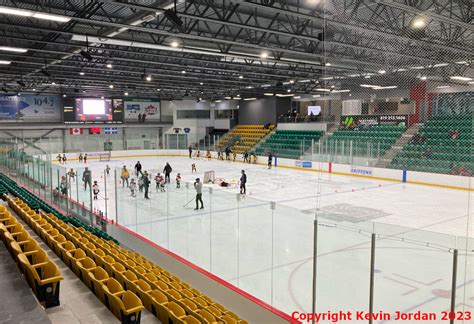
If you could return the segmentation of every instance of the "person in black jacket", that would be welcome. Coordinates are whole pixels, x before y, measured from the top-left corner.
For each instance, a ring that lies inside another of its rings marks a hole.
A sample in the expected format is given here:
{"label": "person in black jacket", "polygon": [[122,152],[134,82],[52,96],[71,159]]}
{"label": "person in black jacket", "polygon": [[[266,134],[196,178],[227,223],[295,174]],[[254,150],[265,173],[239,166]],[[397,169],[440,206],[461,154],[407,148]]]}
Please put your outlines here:
{"label": "person in black jacket", "polygon": [[240,184],[240,194],[246,194],[246,187],[247,177],[244,170],[241,171]]}
{"label": "person in black jacket", "polygon": [[172,169],[169,163],[167,162],[163,170],[163,171],[165,175],[165,181],[166,183],[170,183],[170,175],[172,171]]}
{"label": "person in black jacket", "polygon": [[142,174],[142,166],[140,162],[141,161],[137,161],[137,162],[134,167],[136,174],[136,176],[138,176]]}
{"label": "person in black jacket", "polygon": [[148,195],[150,183],[150,180],[149,180],[147,171],[143,172],[145,173],[142,173],[143,186],[144,190],[144,198],[146,199],[150,199]]}

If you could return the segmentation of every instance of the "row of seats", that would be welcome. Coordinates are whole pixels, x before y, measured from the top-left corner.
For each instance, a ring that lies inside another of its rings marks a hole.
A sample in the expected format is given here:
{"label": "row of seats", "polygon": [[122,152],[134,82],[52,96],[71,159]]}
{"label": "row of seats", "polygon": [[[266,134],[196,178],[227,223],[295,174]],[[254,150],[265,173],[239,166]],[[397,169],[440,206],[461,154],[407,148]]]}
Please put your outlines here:
{"label": "row of seats", "polygon": [[[26,202],[32,209],[36,210],[41,209],[49,213],[53,214],[64,222],[69,223],[77,227],[83,228],[97,236],[103,238],[107,240],[113,240],[117,245],[119,242],[99,228],[95,228],[85,223],[77,218],[70,218],[63,215],[59,211],[52,207],[42,200],[24,188],[19,186],[12,180],[5,175],[0,172],[0,181],[1,189],[3,186],[4,193],[9,192],[15,196],[20,198]],[[2,193],[0,190],[0,194]]]}
{"label": "row of seats", "polygon": [[18,266],[38,300],[45,308],[48,308],[60,305],[59,295],[60,289],[60,282],[63,278],[56,264],[49,259],[46,253],[17,220],[5,207],[0,205],[0,236],[7,249],[14,258]]}
{"label": "row of seats", "polygon": [[[141,310],[145,307],[160,319],[161,323],[206,323],[211,322],[234,323],[246,323],[236,315],[160,267],[137,253],[128,251],[111,241],[107,241],[97,237],[81,228],[76,229],[63,222],[52,214],[42,213],[34,215],[30,214],[30,218],[26,221],[45,241],[64,261],[115,315],[125,323],[135,323],[139,320]],[[9,202],[13,208],[21,209],[26,207],[18,198],[10,198]],[[44,233],[44,227],[49,231]]]}
{"label": "row of seats", "polygon": [[[367,150],[377,150],[379,155],[383,155],[385,151],[389,149],[406,130],[406,126],[394,125],[373,125],[359,129],[353,129],[349,130],[345,129],[336,130],[327,140],[326,146],[332,146],[337,143],[352,142],[353,155],[363,155],[367,154]],[[355,148],[360,148],[360,150],[356,150]]]}
{"label": "row of seats", "polygon": [[307,150],[308,150],[313,142],[317,142],[324,133],[323,131],[288,130],[277,130],[258,145],[255,150],[257,155],[264,155],[268,152],[272,152],[276,156],[284,158],[297,159]]}
{"label": "row of seats", "polygon": [[266,128],[262,125],[238,125],[223,136],[220,140],[217,145],[223,151],[226,147],[230,147],[233,151],[239,154],[243,154],[245,151],[249,151],[254,146],[263,138],[270,133],[274,126],[270,126]]}
{"label": "row of seats", "polygon": [[[393,159],[389,165],[390,168],[405,168],[409,170],[464,175],[472,175],[474,172],[474,139],[473,135],[474,129],[474,114],[459,114],[457,115],[441,115],[433,116],[426,121],[410,143],[406,144],[403,148]],[[458,131],[459,134],[454,138],[451,137],[453,131]]]}

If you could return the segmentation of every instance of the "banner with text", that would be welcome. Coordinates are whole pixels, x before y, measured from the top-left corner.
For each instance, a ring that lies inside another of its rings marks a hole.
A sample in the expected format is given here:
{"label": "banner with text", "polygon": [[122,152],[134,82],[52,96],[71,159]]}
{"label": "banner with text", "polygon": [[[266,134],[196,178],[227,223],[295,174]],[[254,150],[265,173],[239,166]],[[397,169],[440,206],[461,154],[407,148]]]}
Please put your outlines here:
{"label": "banner with text", "polygon": [[11,120],[34,121],[61,122],[62,99],[58,96],[44,96],[24,95],[22,96],[0,96],[0,120]]}
{"label": "banner with text", "polygon": [[347,116],[341,116],[341,122],[345,127],[350,128],[354,126],[359,126],[382,125],[399,125],[408,126],[408,115],[351,115]]}
{"label": "banner with text", "polygon": [[160,99],[142,99],[126,98],[124,100],[125,120],[130,121],[139,121],[139,115],[146,114],[146,120],[160,120]]}

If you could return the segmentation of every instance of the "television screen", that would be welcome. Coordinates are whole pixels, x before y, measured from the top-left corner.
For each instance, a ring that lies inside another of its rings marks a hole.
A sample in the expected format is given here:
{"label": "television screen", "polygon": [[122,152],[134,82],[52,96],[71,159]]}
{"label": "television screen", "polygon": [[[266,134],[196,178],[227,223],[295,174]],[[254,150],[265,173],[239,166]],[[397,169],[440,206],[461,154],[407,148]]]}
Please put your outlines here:
{"label": "television screen", "polygon": [[97,99],[84,99],[83,98],[82,103],[83,114],[88,115],[104,115],[106,114],[105,107],[105,100]]}
{"label": "television screen", "polygon": [[316,116],[317,115],[319,115],[321,111],[321,106],[315,105],[313,106],[307,106],[308,110],[307,114],[310,115],[311,115],[311,113]]}

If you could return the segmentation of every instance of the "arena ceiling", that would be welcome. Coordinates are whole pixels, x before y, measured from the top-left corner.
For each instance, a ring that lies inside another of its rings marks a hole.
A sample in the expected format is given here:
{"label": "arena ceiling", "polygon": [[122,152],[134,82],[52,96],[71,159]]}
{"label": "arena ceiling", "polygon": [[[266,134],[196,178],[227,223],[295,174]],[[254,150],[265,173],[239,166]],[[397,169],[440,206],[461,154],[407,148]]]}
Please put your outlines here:
{"label": "arena ceiling", "polygon": [[238,95],[261,96],[265,93],[296,94],[355,89],[366,83],[375,84],[380,87],[392,87],[410,84],[420,78],[445,83],[466,84],[474,77],[472,66],[474,49],[473,9],[471,0],[325,0],[257,1],[199,0],[194,1],[82,0],[0,0],[0,64],[0,80],[3,92],[59,93],[69,95],[93,95],[155,97],[170,99],[189,97],[215,100]]}

